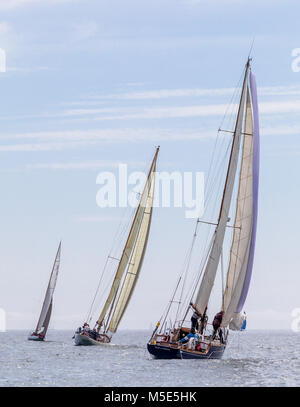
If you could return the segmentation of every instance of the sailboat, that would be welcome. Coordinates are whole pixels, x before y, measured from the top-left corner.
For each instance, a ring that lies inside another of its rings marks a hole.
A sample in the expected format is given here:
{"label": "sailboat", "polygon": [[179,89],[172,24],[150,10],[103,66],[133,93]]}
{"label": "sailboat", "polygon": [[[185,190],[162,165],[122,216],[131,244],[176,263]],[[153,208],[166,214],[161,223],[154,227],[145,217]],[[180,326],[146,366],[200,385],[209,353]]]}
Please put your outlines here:
{"label": "sailboat", "polygon": [[[182,275],[178,281],[174,293],[165,313],[157,324],[147,345],[148,351],[154,358],[181,359],[196,359],[221,358],[227,345],[229,329],[234,330],[241,330],[245,320],[245,315],[242,311],[248,292],[252,271],[255,245],[257,218],[259,166],[259,128],[256,80],[251,70],[249,57],[246,64],[243,77],[243,81],[234,128],[232,135],[230,153],[217,223],[202,221],[214,226],[211,239],[204,257],[201,269],[193,289],[185,299],[186,305],[182,311],[183,316],[171,324],[167,324],[171,307],[175,303],[174,298],[182,281]],[[208,323],[208,313],[209,303],[218,270],[223,267],[222,292],[220,296],[221,310],[216,314],[212,324]],[[223,262],[223,252],[226,246],[225,235],[228,229],[232,231],[231,248],[228,254],[228,262],[226,282],[226,287]],[[187,326],[186,318],[190,311],[195,312],[191,318],[192,326]],[[233,225],[229,224],[230,220],[230,211],[235,212]],[[198,217],[193,239],[196,238],[198,225],[202,222]]]}
{"label": "sailboat", "polygon": [[60,265],[61,245],[60,241],[58,248],[50,277],[41,311],[37,325],[34,331],[28,336],[28,340],[40,341],[44,340],[47,332],[50,321],[52,310],[53,299],[53,295],[55,288]]}
{"label": "sailboat", "polygon": [[156,164],[159,150],[159,146],[156,151],[140,198],[122,254],[118,262],[111,287],[99,317],[93,329],[90,329],[88,322],[84,323],[83,328],[79,328],[75,333],[75,345],[98,345],[110,343],[112,335],[116,332],[132,296],[134,290],[140,273],[147,245],[151,221],[154,195]]}

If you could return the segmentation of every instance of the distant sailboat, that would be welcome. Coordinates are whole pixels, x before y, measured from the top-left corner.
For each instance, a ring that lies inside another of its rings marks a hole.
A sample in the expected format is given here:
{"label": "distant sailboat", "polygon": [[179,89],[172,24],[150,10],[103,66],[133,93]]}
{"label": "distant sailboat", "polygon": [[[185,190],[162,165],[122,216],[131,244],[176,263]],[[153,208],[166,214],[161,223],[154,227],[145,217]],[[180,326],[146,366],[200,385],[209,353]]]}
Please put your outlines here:
{"label": "distant sailboat", "polygon": [[33,333],[29,334],[28,340],[40,341],[44,340],[47,332],[51,316],[53,300],[53,294],[55,289],[60,263],[61,246],[61,242],[60,242],[55,259],[50,278],[46,292],[42,308],[38,322],[36,328]]}
{"label": "distant sailboat", "polygon": [[[151,355],[156,358],[177,358],[181,359],[192,358],[198,359],[209,358],[221,358],[225,349],[228,335],[228,328],[234,330],[240,330],[245,320],[245,314],[241,312],[248,292],[252,270],[255,245],[257,214],[259,159],[259,131],[257,97],[255,77],[250,70],[250,58],[248,58],[245,70],[242,88],[233,135],[230,155],[220,209],[217,223],[209,223],[216,226],[208,250],[204,258],[203,267],[192,293],[186,299],[187,306],[183,311],[183,317],[168,327],[167,318],[171,305],[174,300],[174,294],[166,313],[157,325],[147,346]],[[222,290],[222,305],[221,310],[215,317],[213,324],[213,331],[209,332],[207,320],[207,311],[219,264],[222,268],[225,232],[227,228],[234,230],[232,239],[227,276],[226,286]],[[232,207],[234,188],[235,182],[237,186],[234,225],[229,225],[229,212]],[[183,326],[186,317],[192,308],[194,312],[194,327]],[[175,293],[181,283],[179,279]],[[201,221],[198,218],[196,229]]]}
{"label": "distant sailboat", "polygon": [[131,298],[140,273],[146,249],[151,222],[154,193],[156,165],[159,150],[159,146],[155,153],[148,175],[129,233],[116,271],[114,277],[108,296],[98,319],[92,331],[87,323],[75,333],[75,345],[97,345],[110,342],[112,334],[116,332]]}

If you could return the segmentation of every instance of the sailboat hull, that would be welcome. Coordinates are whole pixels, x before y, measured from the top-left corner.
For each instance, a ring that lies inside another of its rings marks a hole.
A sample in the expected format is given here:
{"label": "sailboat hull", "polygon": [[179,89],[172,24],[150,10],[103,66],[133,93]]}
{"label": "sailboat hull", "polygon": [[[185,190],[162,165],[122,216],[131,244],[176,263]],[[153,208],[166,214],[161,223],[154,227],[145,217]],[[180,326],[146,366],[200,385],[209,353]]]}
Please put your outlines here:
{"label": "sailboat hull", "polygon": [[74,341],[76,346],[101,346],[109,344],[109,342],[106,342],[92,339],[92,338],[87,335],[84,335],[79,333],[75,333]]}
{"label": "sailboat hull", "polygon": [[211,346],[207,352],[203,353],[186,349],[182,349],[182,348],[165,345],[156,344],[152,344],[148,343],[147,348],[152,357],[158,359],[221,359],[225,350],[225,345]]}
{"label": "sailboat hull", "polygon": [[40,338],[39,336],[31,335],[29,337],[28,335],[28,340],[37,341],[44,341],[44,338]]}

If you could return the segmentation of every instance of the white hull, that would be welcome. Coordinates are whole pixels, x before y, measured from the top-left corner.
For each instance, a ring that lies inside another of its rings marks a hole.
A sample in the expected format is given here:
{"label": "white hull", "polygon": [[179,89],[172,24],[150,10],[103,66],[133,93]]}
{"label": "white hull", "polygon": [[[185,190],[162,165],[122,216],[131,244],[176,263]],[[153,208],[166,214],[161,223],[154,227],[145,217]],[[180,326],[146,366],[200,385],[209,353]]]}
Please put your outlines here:
{"label": "white hull", "polygon": [[77,346],[94,346],[92,345],[100,346],[107,345],[110,343],[100,342],[102,341],[97,341],[89,337],[89,336],[76,333],[75,334],[75,338],[74,338],[76,347]]}

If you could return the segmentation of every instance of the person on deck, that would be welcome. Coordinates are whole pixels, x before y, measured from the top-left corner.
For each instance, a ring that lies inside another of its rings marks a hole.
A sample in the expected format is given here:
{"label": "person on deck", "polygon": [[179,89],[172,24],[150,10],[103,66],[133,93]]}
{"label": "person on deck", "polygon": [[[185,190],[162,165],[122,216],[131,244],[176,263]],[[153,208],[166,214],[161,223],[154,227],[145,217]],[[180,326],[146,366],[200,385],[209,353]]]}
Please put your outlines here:
{"label": "person on deck", "polygon": [[194,312],[192,315],[191,320],[191,333],[194,330],[199,330],[199,321],[198,323],[199,318],[203,318],[202,317],[201,313],[197,310],[196,306],[191,302],[190,305],[193,308]]}
{"label": "person on deck", "polygon": [[220,328],[220,327],[222,320],[224,312],[222,311],[221,311],[215,315],[214,319],[212,324],[213,326],[214,331],[213,332],[212,339],[214,339],[218,331],[219,331],[219,334],[221,343],[223,343],[223,338],[222,331]]}
{"label": "person on deck", "polygon": [[88,333],[90,331],[90,327],[88,323],[85,322],[83,325],[83,331],[84,333]]}
{"label": "person on deck", "polygon": [[195,337],[193,338],[197,338],[197,336],[196,332],[194,328],[192,328],[190,333],[184,337],[180,340],[179,339],[178,343],[183,344],[188,342],[190,338]]}
{"label": "person on deck", "polygon": [[206,307],[203,315],[202,316],[201,315],[200,324],[199,332],[202,336],[204,331],[205,331],[208,319],[207,314],[206,316],[207,307]]}

